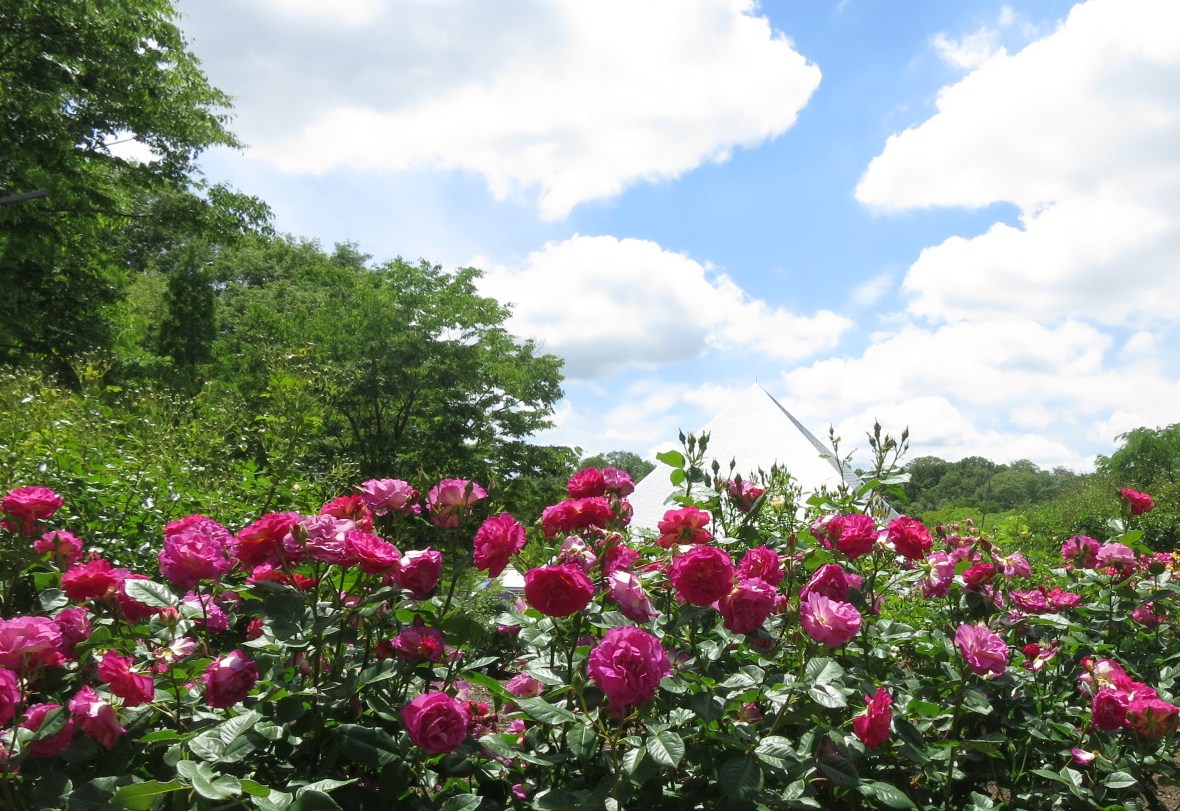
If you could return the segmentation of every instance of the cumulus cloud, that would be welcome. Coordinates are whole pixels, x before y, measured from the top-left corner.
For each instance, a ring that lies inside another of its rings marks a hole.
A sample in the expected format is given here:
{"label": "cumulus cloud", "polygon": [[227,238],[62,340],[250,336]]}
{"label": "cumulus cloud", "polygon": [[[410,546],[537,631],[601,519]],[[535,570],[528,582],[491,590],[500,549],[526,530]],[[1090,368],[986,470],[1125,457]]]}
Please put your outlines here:
{"label": "cumulus cloud", "polygon": [[492,267],[481,282],[481,292],[513,306],[509,327],[518,335],[539,340],[546,350],[566,359],[565,374],[575,378],[594,378],[629,367],[650,367],[698,358],[711,349],[740,349],[783,360],[797,360],[834,347],[853,322],[827,309],[811,315],[800,315],[749,296],[730,278],[684,255],[668,251],[648,240],[579,235],[532,253],[521,267]]}
{"label": "cumulus cloud", "polygon": [[[200,53],[202,20],[235,21],[239,29],[218,41],[222,74],[211,78],[244,101],[250,115],[237,126],[254,154],[287,172],[320,173],[342,167],[370,170],[448,169],[478,172],[499,197],[537,191],[542,216],[560,219],[580,202],[609,198],[636,182],[673,178],[707,162],[725,160],[735,148],[755,145],[788,130],[818,84],[821,74],[759,15],[753,0],[660,0],[638,4],[616,0],[515,0],[490,5],[482,0],[329,3],[320,0],[186,3]],[[266,34],[256,38],[244,37],[242,29]]]}
{"label": "cumulus cloud", "polygon": [[859,200],[884,212],[933,206],[981,207],[1008,202],[1019,209],[1019,225],[997,223],[983,235],[952,238],[923,252],[904,280],[912,313],[931,319],[962,319],[1016,311],[1047,320],[1067,315],[1126,325],[1142,317],[1172,321],[1180,316],[1180,280],[1175,257],[1180,254],[1180,8],[1168,0],[1093,0],[1075,7],[1058,30],[1014,55],[999,54],[939,94],[936,114],[921,124],[889,138],[882,153],[870,163],[855,192]]}

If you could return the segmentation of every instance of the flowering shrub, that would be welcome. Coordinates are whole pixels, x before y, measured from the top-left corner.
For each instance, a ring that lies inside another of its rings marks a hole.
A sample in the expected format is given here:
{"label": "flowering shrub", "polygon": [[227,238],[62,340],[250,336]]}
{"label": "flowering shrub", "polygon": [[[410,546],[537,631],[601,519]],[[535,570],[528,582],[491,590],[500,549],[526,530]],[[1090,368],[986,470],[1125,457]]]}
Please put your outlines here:
{"label": "flowering shrub", "polygon": [[[416,488],[400,480],[370,480],[313,515],[274,512],[236,530],[197,514],[167,525],[150,570],[118,568],[53,521],[61,504],[47,488],[20,487],[3,500],[3,559],[36,586],[37,604],[12,608],[0,621],[0,808],[219,808],[537,808],[1023,808],[1126,807],[1153,793],[1156,778],[1173,777],[1178,722],[1175,558],[1147,551],[1132,501],[1109,541],[1075,537],[1063,544],[1060,566],[1042,571],[984,537],[882,513],[878,495],[890,482],[875,476],[857,491],[815,496],[802,512],[788,480],[776,475],[756,482],[702,472],[703,441],[678,458],[676,499],[658,532],[630,529],[629,480],[619,470],[578,472],[569,482],[569,497],[533,521],[498,511],[487,489],[459,479]],[[495,624],[516,653],[497,658],[472,645],[470,572],[500,575],[529,543],[542,564],[525,571],[523,599],[507,596]],[[432,547],[405,548],[433,532]]]}

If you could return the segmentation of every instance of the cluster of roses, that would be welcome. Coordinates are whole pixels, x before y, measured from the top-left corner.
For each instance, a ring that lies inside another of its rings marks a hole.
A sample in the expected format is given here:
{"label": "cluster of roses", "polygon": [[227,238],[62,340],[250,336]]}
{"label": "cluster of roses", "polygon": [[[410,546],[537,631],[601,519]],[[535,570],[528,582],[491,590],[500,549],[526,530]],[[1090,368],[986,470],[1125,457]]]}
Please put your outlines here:
{"label": "cluster of roses", "polygon": [[1117,661],[1110,659],[1093,660],[1087,657],[1081,661],[1083,671],[1079,677],[1079,690],[1091,701],[1092,723],[1097,729],[1108,732],[1124,729],[1132,730],[1144,738],[1155,740],[1176,729],[1180,723],[1180,707],[1159,698],[1155,688],[1131,678]]}

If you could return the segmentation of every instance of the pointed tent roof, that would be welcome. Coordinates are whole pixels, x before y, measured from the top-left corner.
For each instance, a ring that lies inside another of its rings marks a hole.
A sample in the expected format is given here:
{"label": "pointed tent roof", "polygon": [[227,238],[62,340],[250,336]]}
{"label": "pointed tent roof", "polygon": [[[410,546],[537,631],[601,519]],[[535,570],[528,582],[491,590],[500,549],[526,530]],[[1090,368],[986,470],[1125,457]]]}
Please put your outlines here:
{"label": "pointed tent roof", "polygon": [[[768,470],[776,463],[788,470],[807,495],[825,486],[834,489],[843,481],[854,487],[858,483],[850,470],[841,471],[835,460],[833,449],[815,436],[759,384],[755,383],[740,393],[696,434],[709,433],[706,461],[716,459],[726,471],[731,458],[737,465],[736,471],[745,476],[758,469]],[[632,528],[654,529],[670,506],[664,502],[674,488],[669,482],[667,466],[660,465],[637,484],[629,499],[633,509]]]}

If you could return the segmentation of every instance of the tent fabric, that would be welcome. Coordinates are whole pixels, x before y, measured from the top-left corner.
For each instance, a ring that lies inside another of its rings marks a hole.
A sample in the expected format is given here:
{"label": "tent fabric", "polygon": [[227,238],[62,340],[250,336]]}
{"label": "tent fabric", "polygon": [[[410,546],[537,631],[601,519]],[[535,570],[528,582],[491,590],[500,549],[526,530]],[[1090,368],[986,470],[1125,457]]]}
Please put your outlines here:
{"label": "tent fabric", "polygon": [[[768,471],[776,463],[787,470],[807,495],[824,487],[835,489],[843,482],[854,488],[858,482],[852,471],[839,469],[832,449],[813,434],[759,384],[755,383],[740,393],[696,434],[709,433],[709,440],[706,452],[706,470],[714,459],[721,464],[722,475],[728,475],[730,460],[736,462],[735,472],[746,478],[759,469]],[[633,509],[632,528],[654,530],[670,506],[665,501],[674,489],[668,480],[669,468],[661,464],[639,482],[629,499]]]}

